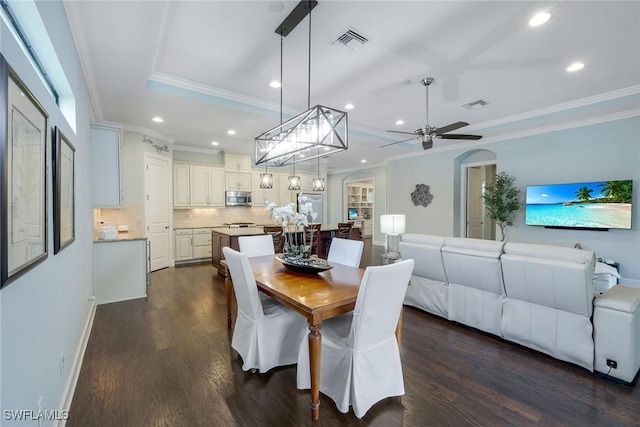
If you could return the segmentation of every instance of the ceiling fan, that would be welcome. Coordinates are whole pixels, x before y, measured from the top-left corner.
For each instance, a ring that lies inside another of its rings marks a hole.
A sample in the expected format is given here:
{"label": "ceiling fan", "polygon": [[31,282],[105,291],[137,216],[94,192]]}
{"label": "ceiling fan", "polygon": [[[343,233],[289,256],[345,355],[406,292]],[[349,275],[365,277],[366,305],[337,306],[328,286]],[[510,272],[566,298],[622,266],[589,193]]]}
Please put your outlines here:
{"label": "ceiling fan", "polygon": [[480,140],[483,137],[479,135],[457,134],[451,134],[447,133],[468,125],[468,123],[461,121],[437,128],[429,125],[428,122],[428,89],[434,80],[432,77],[422,78],[421,82],[426,88],[426,123],[423,127],[419,128],[412,132],[408,132],[389,130],[387,131],[389,132],[413,135],[411,138],[383,145],[380,148],[408,141],[414,139],[418,139],[422,141],[422,146],[425,151],[433,147],[433,137],[444,139]]}

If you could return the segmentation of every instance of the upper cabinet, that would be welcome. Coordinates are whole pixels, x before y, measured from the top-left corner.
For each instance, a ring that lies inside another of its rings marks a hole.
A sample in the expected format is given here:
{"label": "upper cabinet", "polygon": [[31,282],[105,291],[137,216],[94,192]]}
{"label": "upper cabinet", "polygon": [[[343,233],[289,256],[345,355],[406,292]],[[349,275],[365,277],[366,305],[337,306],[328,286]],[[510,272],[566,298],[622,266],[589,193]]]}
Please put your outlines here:
{"label": "upper cabinet", "polygon": [[93,202],[93,207],[105,207],[112,208],[121,206],[122,198],[120,179],[120,167],[119,156],[120,150],[121,130],[118,128],[96,124],[91,126],[90,134],[91,146],[91,159]]}
{"label": "upper cabinet", "polygon": [[202,165],[174,163],[174,175],[173,179],[174,183],[173,191],[174,207],[225,207],[225,202],[224,194],[225,188],[225,170],[221,167]]}
{"label": "upper cabinet", "polygon": [[224,156],[225,160],[226,182],[226,189],[230,190],[245,191],[252,191],[252,160],[251,156],[229,153]]}
{"label": "upper cabinet", "polygon": [[252,160],[251,156],[230,153],[224,155],[225,161],[225,167],[228,172],[252,173]]}

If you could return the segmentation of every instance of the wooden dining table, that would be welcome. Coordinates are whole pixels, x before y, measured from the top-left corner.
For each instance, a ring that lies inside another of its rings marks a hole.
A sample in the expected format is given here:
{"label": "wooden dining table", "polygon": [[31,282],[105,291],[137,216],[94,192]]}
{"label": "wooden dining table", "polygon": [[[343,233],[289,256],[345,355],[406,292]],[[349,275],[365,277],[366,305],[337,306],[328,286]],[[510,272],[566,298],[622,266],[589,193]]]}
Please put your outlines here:
{"label": "wooden dining table", "polygon": [[[309,345],[312,419],[316,422],[319,418],[320,363],[321,357],[321,325],[324,320],[349,312],[354,309],[361,281],[366,270],[336,263],[331,263],[332,269],[316,274],[299,273],[286,268],[271,255],[248,258],[258,287],[263,292],[305,317],[309,324]],[[233,297],[233,290],[230,274],[227,274],[225,280],[228,324],[231,328],[231,308]],[[400,345],[402,319],[401,315],[396,332],[396,336]]]}

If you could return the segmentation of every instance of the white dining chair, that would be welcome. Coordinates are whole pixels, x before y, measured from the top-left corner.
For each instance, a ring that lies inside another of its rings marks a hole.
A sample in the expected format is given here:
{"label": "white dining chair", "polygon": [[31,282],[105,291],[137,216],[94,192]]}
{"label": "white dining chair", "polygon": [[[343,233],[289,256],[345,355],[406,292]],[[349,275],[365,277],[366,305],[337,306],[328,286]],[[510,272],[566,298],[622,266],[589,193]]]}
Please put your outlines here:
{"label": "white dining chair", "polygon": [[337,263],[354,267],[359,267],[364,245],[363,241],[343,239],[336,237],[332,239],[327,258],[329,262]]}
{"label": "white dining chair", "polygon": [[261,235],[243,236],[238,237],[239,251],[249,257],[271,255],[275,255],[275,249],[272,235],[268,234]]}
{"label": "white dining chair", "polygon": [[[352,405],[356,417],[362,418],[374,404],[385,398],[404,394],[404,384],[399,349],[395,334],[405,294],[415,262],[410,259],[383,266],[367,267],[360,286],[354,311],[323,321],[321,329],[322,338],[320,384],[320,391],[332,399],[340,412],[346,413]],[[299,349],[297,372],[297,389],[310,389],[309,350],[308,339],[302,338]]]}
{"label": "white dining chair", "polygon": [[307,322],[305,318],[274,300],[270,298],[264,300],[260,298],[258,288],[246,255],[227,247],[223,247],[223,251],[231,276],[237,301],[237,317],[232,338],[232,347],[241,355],[243,362],[242,369],[245,371],[257,369],[262,374],[275,367],[296,364],[299,344],[307,330]]}

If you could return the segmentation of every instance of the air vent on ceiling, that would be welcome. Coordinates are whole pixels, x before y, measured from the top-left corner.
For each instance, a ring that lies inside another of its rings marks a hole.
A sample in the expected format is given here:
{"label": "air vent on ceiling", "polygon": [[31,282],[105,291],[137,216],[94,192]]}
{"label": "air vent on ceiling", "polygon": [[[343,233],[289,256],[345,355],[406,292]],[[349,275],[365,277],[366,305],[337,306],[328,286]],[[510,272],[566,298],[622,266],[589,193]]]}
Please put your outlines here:
{"label": "air vent on ceiling", "polygon": [[356,30],[350,27],[345,32],[338,36],[336,40],[332,42],[332,45],[346,52],[351,53],[356,51],[363,47],[365,43],[369,42],[369,38],[363,35]]}
{"label": "air vent on ceiling", "polygon": [[487,103],[486,101],[482,100],[478,100],[471,102],[461,105],[465,108],[470,110],[477,109],[484,107]]}

